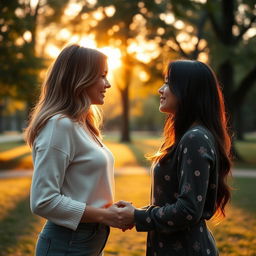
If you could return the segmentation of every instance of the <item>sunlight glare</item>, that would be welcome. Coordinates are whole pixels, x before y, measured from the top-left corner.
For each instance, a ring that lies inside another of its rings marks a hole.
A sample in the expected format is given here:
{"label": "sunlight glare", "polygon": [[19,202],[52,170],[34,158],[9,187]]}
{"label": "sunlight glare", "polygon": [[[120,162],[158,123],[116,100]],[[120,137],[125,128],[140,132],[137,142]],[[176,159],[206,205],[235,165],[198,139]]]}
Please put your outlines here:
{"label": "sunlight glare", "polygon": [[186,33],[182,32],[178,34],[177,37],[177,41],[181,43],[189,40],[190,38],[190,36]]}
{"label": "sunlight glare", "polygon": [[131,42],[127,49],[128,52],[130,53],[134,53],[137,59],[142,62],[144,63],[148,63],[153,59],[159,56],[159,51],[157,47],[156,42],[153,41],[149,42],[146,41],[141,38],[137,38],[137,41],[135,41]]}
{"label": "sunlight glare", "polygon": [[77,3],[70,3],[65,10],[64,13],[67,16],[74,17],[78,15],[82,8],[82,5]]}
{"label": "sunlight glare", "polygon": [[105,54],[108,58],[108,63],[110,71],[111,70],[119,68],[121,65],[121,53],[119,49],[118,48],[106,47],[102,47],[104,48],[99,48],[98,50]]}
{"label": "sunlight glare", "polygon": [[256,28],[255,27],[251,27],[253,28],[248,29],[246,33],[245,33],[243,37],[244,37],[245,40],[248,40],[256,35]]}
{"label": "sunlight glare", "polygon": [[162,20],[167,24],[169,25],[174,23],[175,19],[174,15],[171,13],[166,13],[168,14],[164,13],[161,13],[159,16],[161,20]]}
{"label": "sunlight glare", "polygon": [[90,36],[84,37],[79,41],[78,40],[78,44],[84,47],[92,48],[96,48],[97,46],[93,35],[88,35]]}
{"label": "sunlight glare", "polygon": [[149,74],[148,73],[144,71],[140,71],[139,73],[139,77],[142,82],[147,82],[149,79]]}
{"label": "sunlight glare", "polygon": [[103,13],[101,11],[97,11],[93,13],[94,20],[95,19],[98,21],[102,20],[104,17]]}
{"label": "sunlight glare", "polygon": [[192,0],[195,2],[205,4],[207,1],[208,0]]}
{"label": "sunlight glare", "polygon": [[[76,43],[84,47],[95,49],[99,50],[100,51],[105,54],[108,58],[108,63],[110,72],[110,78],[112,75],[111,69],[112,70],[119,68],[122,64],[121,57],[122,57],[121,52],[118,48],[111,47],[107,47],[97,48],[97,45],[95,40],[95,36],[91,33],[90,35],[82,37],[82,38],[76,35],[72,36],[72,37],[69,41],[69,43]],[[59,54],[61,50],[57,47],[54,45],[49,45],[46,47],[46,51],[49,56],[53,58],[56,58]]]}
{"label": "sunlight glare", "polygon": [[200,52],[202,53],[199,53],[198,60],[204,63],[207,63],[208,61],[208,54],[204,52]]}
{"label": "sunlight glare", "polygon": [[97,2],[97,0],[86,0],[87,3],[94,6]]}
{"label": "sunlight glare", "polygon": [[116,10],[114,6],[112,4],[111,6],[105,7],[105,12],[108,17],[111,17],[115,14]]}
{"label": "sunlight glare", "polygon": [[26,42],[31,42],[32,38],[32,33],[31,32],[27,30],[28,31],[24,32],[23,37]]}
{"label": "sunlight glare", "polygon": [[71,34],[71,33],[68,29],[64,28],[65,29],[61,29],[58,35],[61,39],[66,39],[70,38]]}
{"label": "sunlight glare", "polygon": [[60,51],[61,50],[57,47],[53,45],[49,45],[46,47],[46,51],[48,55],[52,58],[57,58],[58,54],[59,56]]}
{"label": "sunlight glare", "polygon": [[[121,62],[121,51],[117,48],[109,47],[97,48],[97,46],[96,42],[94,38],[95,37],[92,33],[91,35],[86,36],[79,40],[77,40],[73,43],[77,43],[82,46],[85,47],[96,49],[100,51],[105,54],[108,58],[108,61],[109,69],[112,70],[116,69],[120,67],[122,63]],[[110,71],[110,75],[111,77],[111,73]]]}
{"label": "sunlight glare", "polygon": [[184,22],[180,20],[177,20],[174,24],[175,28],[178,29],[183,29],[185,26]]}
{"label": "sunlight glare", "polygon": [[30,5],[33,10],[37,5],[39,1],[40,0],[30,0]]}

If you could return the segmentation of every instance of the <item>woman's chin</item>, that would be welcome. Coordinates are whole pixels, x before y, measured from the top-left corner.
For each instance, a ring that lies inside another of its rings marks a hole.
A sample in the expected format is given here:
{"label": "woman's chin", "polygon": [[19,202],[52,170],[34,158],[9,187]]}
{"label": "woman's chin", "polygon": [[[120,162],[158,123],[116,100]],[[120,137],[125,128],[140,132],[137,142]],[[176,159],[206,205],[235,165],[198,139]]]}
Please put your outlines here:
{"label": "woman's chin", "polygon": [[159,111],[163,113],[170,114],[174,113],[168,108],[164,108],[166,107],[160,105],[159,107]]}
{"label": "woman's chin", "polygon": [[97,100],[99,101],[95,101],[90,104],[94,105],[103,105],[104,104],[104,100]]}

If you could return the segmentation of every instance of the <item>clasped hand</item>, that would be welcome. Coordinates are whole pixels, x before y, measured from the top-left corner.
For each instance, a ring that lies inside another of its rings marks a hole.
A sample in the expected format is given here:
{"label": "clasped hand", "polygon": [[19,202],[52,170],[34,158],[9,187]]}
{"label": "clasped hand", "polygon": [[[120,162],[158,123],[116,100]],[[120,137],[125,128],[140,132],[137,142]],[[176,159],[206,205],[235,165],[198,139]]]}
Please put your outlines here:
{"label": "clasped hand", "polygon": [[110,226],[122,229],[124,231],[128,229],[132,229],[134,226],[134,213],[135,207],[132,206],[132,203],[124,201],[119,201],[112,205],[107,209],[109,212],[110,213],[109,216],[107,223]]}

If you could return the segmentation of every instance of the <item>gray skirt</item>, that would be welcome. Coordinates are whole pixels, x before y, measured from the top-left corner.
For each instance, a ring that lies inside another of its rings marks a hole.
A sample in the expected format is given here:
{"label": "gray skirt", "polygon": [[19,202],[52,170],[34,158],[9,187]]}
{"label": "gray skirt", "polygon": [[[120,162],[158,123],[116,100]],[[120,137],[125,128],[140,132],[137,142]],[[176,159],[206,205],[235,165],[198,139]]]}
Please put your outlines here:
{"label": "gray skirt", "polygon": [[104,248],[109,234],[110,228],[105,225],[97,223],[80,223],[76,231],[55,224],[49,221],[47,221],[42,231],[39,235],[36,247],[35,255],[38,256],[101,256]]}

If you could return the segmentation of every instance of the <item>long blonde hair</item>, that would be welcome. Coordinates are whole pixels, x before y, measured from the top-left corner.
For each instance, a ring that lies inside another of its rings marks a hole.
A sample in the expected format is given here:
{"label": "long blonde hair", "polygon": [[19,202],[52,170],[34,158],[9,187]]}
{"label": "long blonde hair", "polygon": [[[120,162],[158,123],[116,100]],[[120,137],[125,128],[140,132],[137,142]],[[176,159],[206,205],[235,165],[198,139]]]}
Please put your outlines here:
{"label": "long blonde hair", "polygon": [[40,97],[38,102],[32,111],[30,117],[29,124],[25,131],[25,138],[28,144],[32,147],[35,139],[39,132],[50,118],[56,114],[60,114],[69,118],[73,121],[88,125],[89,128],[95,135],[100,136],[100,132],[99,127],[102,120],[100,112],[96,106],[91,106],[90,100],[86,93],[86,88],[95,84],[104,71],[106,56],[102,53],[94,49],[82,47],[76,44],[74,44],[64,48],[59,55],[49,70],[42,87]]}

